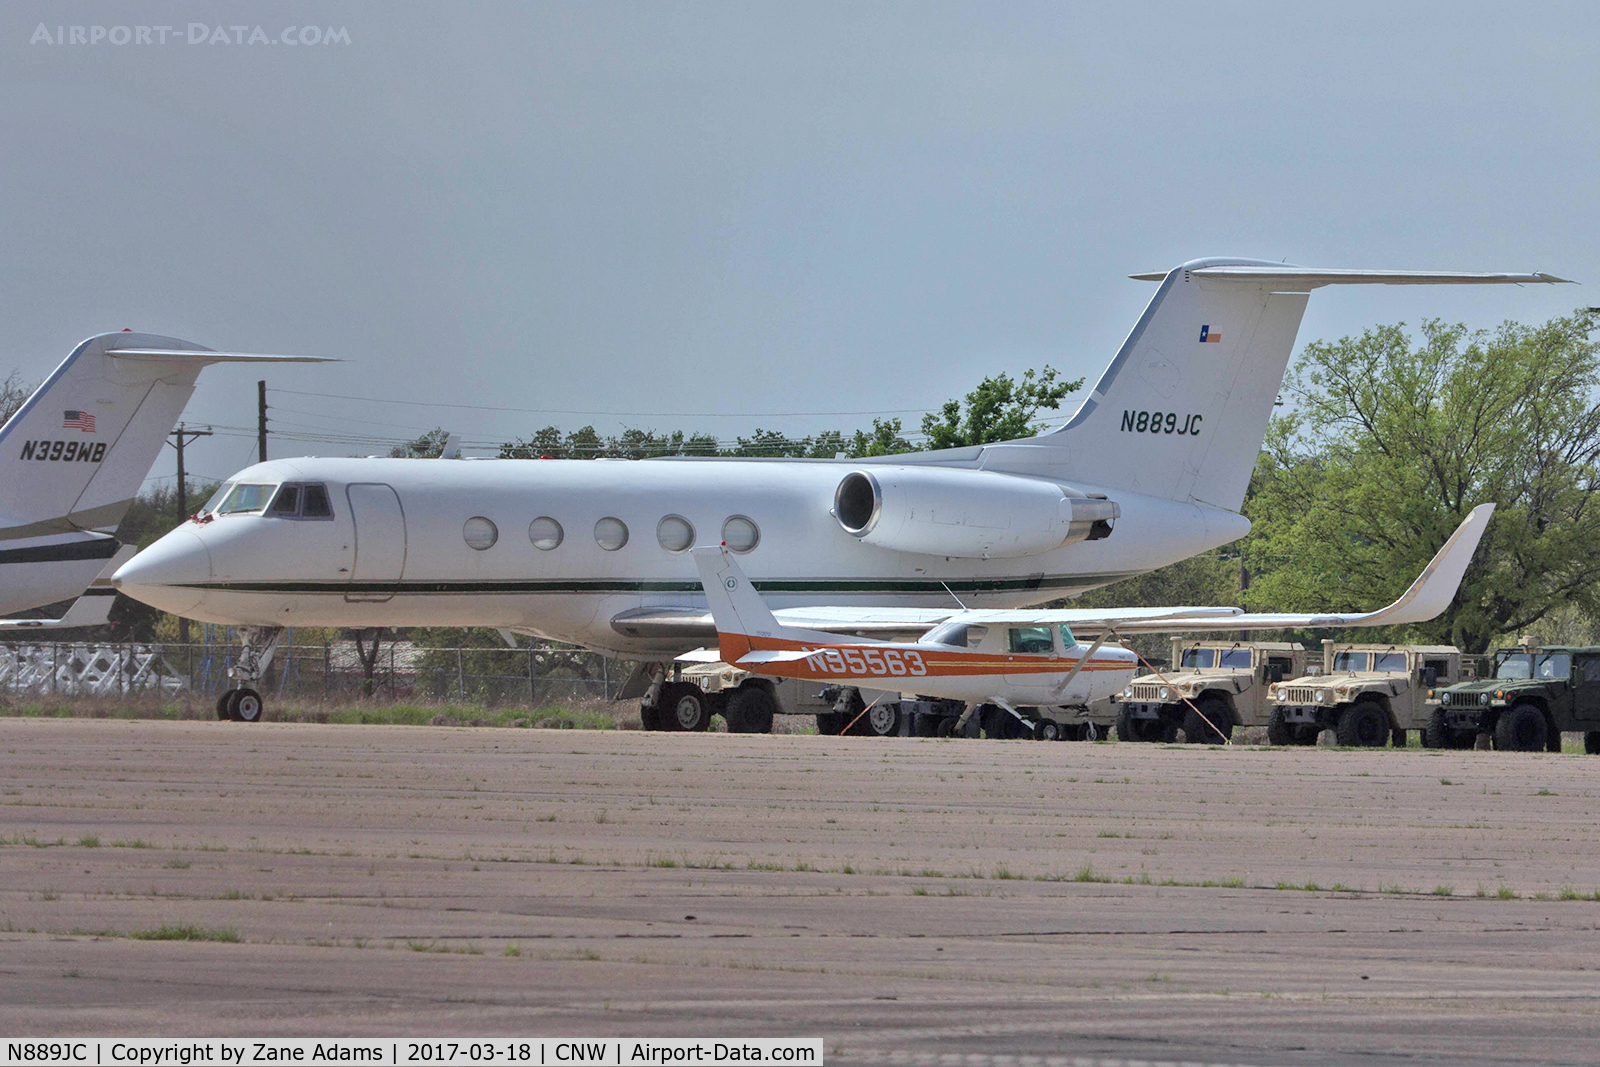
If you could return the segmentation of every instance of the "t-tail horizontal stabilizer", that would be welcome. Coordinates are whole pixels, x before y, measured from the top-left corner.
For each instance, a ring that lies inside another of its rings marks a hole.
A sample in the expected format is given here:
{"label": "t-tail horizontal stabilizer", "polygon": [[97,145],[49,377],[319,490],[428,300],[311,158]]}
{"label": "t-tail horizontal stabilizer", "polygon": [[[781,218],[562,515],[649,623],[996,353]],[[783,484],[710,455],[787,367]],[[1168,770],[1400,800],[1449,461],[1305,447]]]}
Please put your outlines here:
{"label": "t-tail horizontal stabilizer", "polygon": [[111,575],[138,551],[136,545],[123,545],[86,590],[75,599],[60,619],[0,619],[0,632],[7,631],[43,629],[69,629],[101,626],[107,624],[116,593],[110,582]]}

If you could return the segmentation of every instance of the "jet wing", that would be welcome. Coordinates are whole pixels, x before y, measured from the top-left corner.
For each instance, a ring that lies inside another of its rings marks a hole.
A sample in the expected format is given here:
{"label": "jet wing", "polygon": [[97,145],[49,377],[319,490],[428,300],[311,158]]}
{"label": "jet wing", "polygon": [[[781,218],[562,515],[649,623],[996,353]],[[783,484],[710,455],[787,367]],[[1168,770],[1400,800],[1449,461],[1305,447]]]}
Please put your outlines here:
{"label": "jet wing", "polygon": [[[1484,503],[1473,510],[1403,594],[1394,603],[1372,612],[1320,613],[1247,613],[1237,608],[1211,609],[1165,609],[1174,612],[1170,617],[1135,617],[1125,610],[1108,609],[1097,614],[1084,612],[1079,620],[1060,618],[1077,632],[1095,633],[1112,631],[1122,635],[1137,633],[1222,631],[1261,629],[1364,627],[1418,623],[1434,619],[1450,605],[1496,506]],[[974,622],[985,621],[1010,625],[1048,625],[1047,617],[1058,613],[989,612],[972,614]],[[1040,617],[1040,622],[1020,621]]]}

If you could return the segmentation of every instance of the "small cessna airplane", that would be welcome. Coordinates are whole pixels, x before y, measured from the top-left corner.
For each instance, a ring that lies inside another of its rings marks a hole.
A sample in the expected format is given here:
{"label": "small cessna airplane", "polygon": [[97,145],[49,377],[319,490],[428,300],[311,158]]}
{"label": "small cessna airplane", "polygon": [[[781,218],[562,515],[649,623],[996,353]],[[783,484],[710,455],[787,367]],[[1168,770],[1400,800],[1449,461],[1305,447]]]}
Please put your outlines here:
{"label": "small cessna airplane", "polygon": [[1316,269],[1251,260],[1206,259],[1135,278],[1159,283],[1155,296],[1068,423],[1036,437],[963,448],[854,460],[664,459],[577,461],[303,458],[258,464],[236,474],[199,515],[140,553],[113,578],[121,592],[168,612],[240,627],[244,647],[233,673],[242,719],[259,714],[258,681],[285,626],[483,626],[567,642],[657,663],[711,641],[716,633],[689,549],[719,540],[739,557],[780,617],[821,605],[947,608],[954,597],[971,607],[1016,608],[1079,593],[1228,544],[1250,529],[1241,507],[1309,294],[1332,284],[1509,284],[1558,282],[1550,275]]}
{"label": "small cessna airplane", "polygon": [[[692,549],[718,635],[718,650],[678,658],[718,660],[758,675],[809,680],[962,701],[999,706],[1026,723],[1034,722],[1017,711],[1019,705],[1086,704],[1119,691],[1135,670],[1137,656],[1125,648],[1103,646],[1114,634],[1399,625],[1430,621],[1450,606],[1495,505],[1483,504],[1473,510],[1404,593],[1389,606],[1366,613],[1249,613],[1230,607],[966,610],[948,614],[915,642],[841,637],[861,615],[848,608],[817,609],[816,618],[829,624],[827,631],[786,626],[773,615],[726,546]],[[765,688],[741,688],[726,710],[736,732],[769,732],[776,701]],[[901,612],[908,626],[928,623],[927,612],[912,609]],[[892,612],[872,612],[874,620],[882,623]],[[1077,635],[1097,634],[1092,643],[1083,644]]]}
{"label": "small cessna airplane", "polygon": [[[323,362],[310,357],[262,356],[215,352],[179,339],[123,331],[98,335],[80,343],[0,429],[0,616],[50,604],[78,595],[119,552],[114,533],[190,397],[201,368],[219,362]],[[22,625],[37,629],[46,620],[23,620]],[[113,596],[116,591],[106,584],[95,587]],[[59,625],[93,625],[61,619]]]}

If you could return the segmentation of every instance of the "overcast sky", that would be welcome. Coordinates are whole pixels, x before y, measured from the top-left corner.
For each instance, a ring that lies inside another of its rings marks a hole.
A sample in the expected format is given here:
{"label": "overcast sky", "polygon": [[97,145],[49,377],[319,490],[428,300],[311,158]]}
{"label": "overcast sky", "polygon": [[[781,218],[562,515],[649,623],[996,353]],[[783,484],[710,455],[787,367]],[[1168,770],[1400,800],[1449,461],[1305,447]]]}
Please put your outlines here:
{"label": "overcast sky", "polygon": [[[867,412],[907,411],[907,423],[990,374],[1049,364],[1092,379],[1114,352],[1154,288],[1124,276],[1208,255],[1245,255],[1319,266],[1550,271],[1584,287],[1334,289],[1314,293],[1299,342],[1435,315],[1487,327],[1509,317],[1532,322],[1600,301],[1600,244],[1594,239],[1600,174],[1600,14],[1592,4],[605,4],[230,3],[171,3],[52,3],[9,3],[0,15],[0,267],[6,328],[0,366],[39,379],[86,335],[126,326],[224,349],[340,356],[346,365],[271,369],[271,387],[386,400],[545,409],[524,414],[273,394],[277,424],[320,433],[400,437],[442,424],[473,440],[502,440],[547,425],[703,430],[727,437],[763,426],[798,433],[870,423]],[[256,374],[242,367],[208,369],[185,417],[192,423],[253,426]],[[220,436],[198,451],[190,469],[219,478],[254,460],[253,440]],[[283,441],[273,455],[368,453],[376,445]]]}

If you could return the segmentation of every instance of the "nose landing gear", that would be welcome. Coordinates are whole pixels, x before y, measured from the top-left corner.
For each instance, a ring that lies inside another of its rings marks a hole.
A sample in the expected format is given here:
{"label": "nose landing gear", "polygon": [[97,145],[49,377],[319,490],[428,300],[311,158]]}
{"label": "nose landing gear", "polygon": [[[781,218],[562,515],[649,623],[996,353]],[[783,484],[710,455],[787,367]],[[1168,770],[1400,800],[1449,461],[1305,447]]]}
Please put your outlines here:
{"label": "nose landing gear", "polygon": [[258,685],[269,667],[283,632],[283,627],[240,627],[242,647],[236,664],[229,669],[229,679],[237,684],[219,696],[216,706],[218,718],[241,722],[260,722],[264,708],[261,696],[254,686]]}

